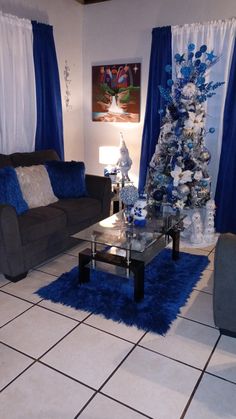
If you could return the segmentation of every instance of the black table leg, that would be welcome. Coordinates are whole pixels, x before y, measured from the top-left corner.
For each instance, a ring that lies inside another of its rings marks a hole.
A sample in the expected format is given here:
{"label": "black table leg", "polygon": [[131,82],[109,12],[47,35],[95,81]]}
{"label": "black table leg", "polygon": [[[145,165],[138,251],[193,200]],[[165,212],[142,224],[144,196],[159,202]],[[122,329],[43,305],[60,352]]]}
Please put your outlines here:
{"label": "black table leg", "polygon": [[179,258],[179,254],[180,236],[180,231],[177,227],[170,232],[170,236],[171,236],[173,241],[172,252],[172,259],[174,260],[178,260]]}
{"label": "black table leg", "polygon": [[78,263],[79,271],[79,283],[82,283],[89,282],[90,276],[90,269],[86,266],[91,260],[91,250],[89,249],[85,249],[85,250],[79,253]]}
{"label": "black table leg", "polygon": [[132,261],[130,266],[130,270],[133,272],[134,276],[134,298],[135,302],[140,302],[144,297],[144,263],[140,261]]}

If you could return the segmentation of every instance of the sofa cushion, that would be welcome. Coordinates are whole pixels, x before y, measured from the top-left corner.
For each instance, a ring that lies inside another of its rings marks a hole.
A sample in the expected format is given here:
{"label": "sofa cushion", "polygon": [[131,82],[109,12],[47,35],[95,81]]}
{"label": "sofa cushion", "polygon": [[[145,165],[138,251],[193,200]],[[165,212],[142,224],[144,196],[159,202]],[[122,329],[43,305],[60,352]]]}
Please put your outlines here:
{"label": "sofa cushion", "polygon": [[26,202],[23,198],[19,183],[17,177],[16,173],[14,168],[10,167],[7,167],[0,169],[0,204],[7,204],[13,206],[18,214],[21,214],[28,210],[28,206]]}
{"label": "sofa cushion", "polygon": [[29,207],[30,208],[36,208],[42,206],[46,206],[57,201],[57,199],[53,192],[49,178],[48,173],[46,169],[43,165],[36,165],[28,167],[19,167],[15,168],[19,182],[23,196]]}
{"label": "sofa cushion", "polygon": [[101,202],[93,198],[87,197],[82,197],[78,199],[63,199],[49,206],[51,207],[60,209],[64,211],[66,215],[67,219],[68,226],[80,224],[84,221],[92,219],[100,216],[101,214]]}
{"label": "sofa cushion", "polygon": [[48,171],[53,190],[55,194],[58,198],[78,198],[87,195],[85,180],[85,167],[83,162],[77,162],[73,161],[69,162],[57,161],[51,161],[46,163],[46,167]]}
{"label": "sofa cushion", "polygon": [[32,152],[26,152],[22,153],[20,152],[11,154],[9,157],[10,157],[14,166],[14,167],[23,166],[30,166],[38,164],[43,164],[47,161],[52,160],[59,160],[59,158],[55,150],[47,149],[49,150],[43,150]]}
{"label": "sofa cushion", "polygon": [[46,238],[54,233],[58,233],[58,231],[66,228],[66,224],[67,222],[65,213],[59,209],[48,206],[44,207],[36,208],[31,209],[26,213],[19,216],[19,225],[22,242],[23,245],[37,240]]}

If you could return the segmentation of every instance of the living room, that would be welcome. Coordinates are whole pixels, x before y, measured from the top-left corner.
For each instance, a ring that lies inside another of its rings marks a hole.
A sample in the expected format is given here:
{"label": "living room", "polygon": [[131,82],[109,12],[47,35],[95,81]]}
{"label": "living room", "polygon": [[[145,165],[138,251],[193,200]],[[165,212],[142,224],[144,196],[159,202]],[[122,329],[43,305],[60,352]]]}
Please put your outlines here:
{"label": "living room", "polygon": [[[167,332],[160,334],[108,319],[96,314],[49,301],[39,296],[36,292],[76,266],[81,245],[62,251],[30,270],[26,277],[18,282],[11,282],[0,273],[1,326],[0,331],[0,381],[1,387],[0,416],[4,418],[90,418],[103,419],[118,418],[187,419],[196,418],[207,419],[236,417],[235,397],[236,383],[236,338],[220,334],[213,317],[214,256],[216,242],[179,249],[193,256],[207,258],[207,263],[199,274],[200,280],[193,287],[191,294]],[[235,0],[194,0],[109,0],[84,4],[77,0],[0,0],[0,9],[2,13],[40,22],[53,26],[53,30],[59,71],[63,117],[64,151],[66,161],[76,160],[85,163],[86,175],[103,176],[104,166],[99,161],[99,147],[104,146],[119,147],[121,131],[132,161],[129,176],[134,185],[138,187],[140,175],[140,161],[148,91],[150,59],[153,28],[232,19],[236,13]],[[92,117],[92,67],[125,63],[141,63],[140,108],[140,122],[95,122]],[[18,144],[19,148],[10,152],[33,151]],[[233,253],[227,249],[223,251],[233,263]],[[214,170],[215,151],[213,145],[211,164]],[[220,88],[215,92],[218,98],[222,96]],[[217,180],[213,171],[213,183],[216,187]],[[6,154],[0,147],[0,154]]]}

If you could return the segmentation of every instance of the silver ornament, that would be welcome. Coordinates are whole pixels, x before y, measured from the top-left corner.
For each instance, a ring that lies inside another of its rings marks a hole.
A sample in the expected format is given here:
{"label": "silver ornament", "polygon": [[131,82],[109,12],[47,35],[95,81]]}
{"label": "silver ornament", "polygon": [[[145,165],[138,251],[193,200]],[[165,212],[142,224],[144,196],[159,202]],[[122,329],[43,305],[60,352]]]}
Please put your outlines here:
{"label": "silver ornament", "polygon": [[202,152],[201,150],[200,157],[201,161],[208,164],[210,162],[211,156],[210,151],[205,148]]}
{"label": "silver ornament", "polygon": [[190,192],[190,189],[188,185],[184,184],[180,185],[179,185],[177,189],[179,196],[182,198],[186,197]]}

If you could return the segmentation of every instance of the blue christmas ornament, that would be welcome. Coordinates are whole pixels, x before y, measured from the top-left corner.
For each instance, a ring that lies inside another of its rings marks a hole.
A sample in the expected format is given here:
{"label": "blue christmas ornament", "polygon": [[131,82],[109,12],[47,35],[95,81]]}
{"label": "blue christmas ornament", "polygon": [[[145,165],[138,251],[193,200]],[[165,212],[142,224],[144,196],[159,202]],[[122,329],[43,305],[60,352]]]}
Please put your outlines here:
{"label": "blue christmas ornament", "polygon": [[174,58],[175,58],[176,61],[178,61],[181,57],[179,53],[175,54]]}
{"label": "blue christmas ornament", "polygon": [[201,46],[200,49],[201,52],[204,53],[207,51],[207,47],[205,44]]}
{"label": "blue christmas ornament", "polygon": [[168,198],[171,197],[172,197],[173,186],[173,182],[171,182],[167,185],[166,190],[166,191]]}
{"label": "blue christmas ornament", "polygon": [[153,198],[157,201],[161,201],[163,197],[164,193],[162,190],[158,189],[153,193]]}
{"label": "blue christmas ornament", "polygon": [[209,131],[211,134],[215,132],[215,128],[214,127],[210,127],[212,128],[209,128]]}
{"label": "blue christmas ornament", "polygon": [[167,85],[171,87],[174,83],[175,82],[171,79],[168,79],[167,81]]}
{"label": "blue christmas ornament", "polygon": [[181,73],[184,77],[188,78],[190,76],[191,72],[191,68],[187,66],[186,67],[182,67],[181,69]]}
{"label": "blue christmas ornament", "polygon": [[181,135],[182,133],[182,128],[178,126],[175,128],[175,133],[177,137]]}
{"label": "blue christmas ornament", "polygon": [[188,55],[188,59],[191,60],[194,56],[194,55],[191,51]]}
{"label": "blue christmas ornament", "polygon": [[181,54],[176,54],[175,57],[176,62],[180,64],[185,61],[184,55],[186,54],[179,55]]}
{"label": "blue christmas ornament", "polygon": [[211,63],[215,58],[217,58],[213,53],[213,49],[210,53],[206,53],[207,57],[207,61],[208,59]]}
{"label": "blue christmas ornament", "polygon": [[201,51],[197,51],[195,54],[196,59],[197,58],[200,58],[202,56],[202,52]]}
{"label": "blue christmas ornament", "polygon": [[188,142],[187,145],[189,149],[192,149],[193,147],[193,143],[192,142]]}
{"label": "blue christmas ornament", "polygon": [[172,69],[172,66],[168,64],[168,65],[165,66],[165,70],[167,73],[171,73]]}
{"label": "blue christmas ornament", "polygon": [[193,51],[195,48],[195,44],[194,43],[190,43],[188,46],[188,51]]}
{"label": "blue christmas ornament", "polygon": [[196,66],[194,67],[199,67],[201,63],[201,60],[197,59],[194,64]]}
{"label": "blue christmas ornament", "polygon": [[200,77],[197,78],[197,84],[200,85],[204,84],[205,82],[205,78],[200,76]]}
{"label": "blue christmas ornament", "polygon": [[158,112],[161,116],[164,112],[164,110],[163,109],[159,109]]}
{"label": "blue christmas ornament", "polygon": [[206,187],[208,186],[209,182],[206,178],[206,181],[204,178],[200,180],[200,182],[201,186]]}
{"label": "blue christmas ornament", "polygon": [[199,67],[199,69],[201,72],[205,72],[206,68],[207,70],[207,65],[205,63],[201,63]]}

